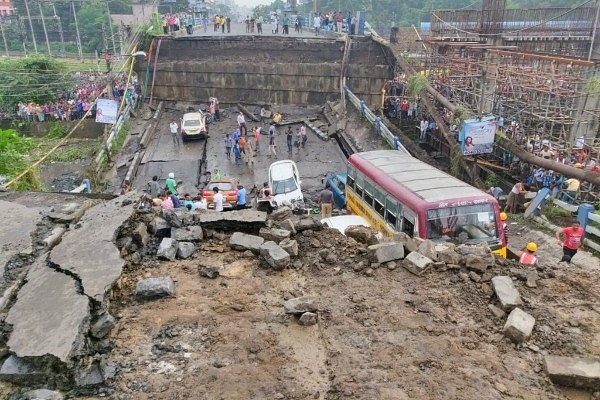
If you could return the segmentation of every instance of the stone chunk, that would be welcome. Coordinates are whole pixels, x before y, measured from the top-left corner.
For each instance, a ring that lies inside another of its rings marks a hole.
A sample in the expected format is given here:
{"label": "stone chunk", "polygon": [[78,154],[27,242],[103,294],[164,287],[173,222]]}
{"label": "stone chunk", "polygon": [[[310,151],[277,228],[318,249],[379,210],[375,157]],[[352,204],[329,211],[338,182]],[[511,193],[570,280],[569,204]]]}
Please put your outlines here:
{"label": "stone chunk", "polygon": [[199,268],[199,272],[200,276],[205,277],[210,279],[214,279],[218,277],[220,275],[219,268],[206,266],[200,266]]}
{"label": "stone chunk", "polygon": [[164,237],[168,237],[171,231],[171,227],[168,222],[164,219],[160,217],[155,217],[150,223],[150,227],[151,231],[155,236]]}
{"label": "stone chunk", "polygon": [[285,230],[290,231],[290,232],[292,236],[296,234],[295,224],[293,220],[290,218],[287,219],[276,223],[276,227]]}
{"label": "stone chunk", "polygon": [[275,221],[282,221],[287,219],[292,218],[293,214],[291,208],[287,206],[283,206],[275,209],[273,211],[270,216],[271,219]]}
{"label": "stone chunk", "polygon": [[372,262],[381,263],[389,262],[404,258],[404,247],[401,243],[390,242],[388,243],[383,243],[372,245],[368,247],[369,257]]}
{"label": "stone chunk", "polygon": [[28,391],[23,394],[21,398],[23,400],[63,400],[64,398],[61,393],[56,391],[52,391],[47,389],[38,389],[34,390]]}
{"label": "stone chunk", "polygon": [[266,261],[274,270],[281,270],[290,265],[290,254],[283,249],[273,241],[267,241],[260,246],[260,254]]}
{"label": "stone chunk", "polygon": [[357,225],[353,225],[346,228],[344,232],[344,235],[352,238],[358,242],[368,245],[374,245],[378,243],[377,235],[375,231],[368,227]]}
{"label": "stone chunk", "polygon": [[150,300],[165,297],[174,296],[175,292],[175,285],[171,277],[157,277],[155,278],[150,278],[144,279],[138,282],[135,292],[136,296],[139,300]]}
{"label": "stone chunk", "polygon": [[13,355],[10,355],[4,362],[0,368],[0,379],[11,382],[27,386],[30,385],[38,385],[44,382],[45,378],[43,373],[26,360]]}
{"label": "stone chunk", "polygon": [[202,227],[198,226],[187,226],[179,228],[171,228],[171,238],[178,241],[189,242],[197,242],[202,241],[203,237],[203,232]]}
{"label": "stone chunk", "polygon": [[316,313],[310,312],[304,312],[299,319],[299,324],[305,326],[309,326],[314,325],[318,322],[318,317]]}
{"label": "stone chunk", "polygon": [[323,229],[323,226],[320,221],[318,221],[311,217],[307,217],[305,218],[301,218],[295,225],[296,231],[298,232],[307,231],[305,230],[319,231]]}
{"label": "stone chunk", "polygon": [[226,212],[216,212],[194,213],[194,221],[205,229],[214,229],[220,231],[230,232],[245,231],[250,231],[254,232],[265,226],[267,221],[267,213],[250,209],[236,210]]}
{"label": "stone chunk", "polygon": [[176,256],[181,259],[186,259],[190,257],[194,252],[196,249],[196,247],[194,243],[186,242],[180,242],[178,246],[177,252]]}
{"label": "stone chunk", "polygon": [[266,240],[264,241],[273,241],[276,243],[278,243],[285,239],[289,239],[291,235],[291,232],[287,230],[275,228],[261,228],[258,234]]}
{"label": "stone chunk", "polygon": [[455,251],[455,245],[451,243],[439,243],[435,246],[435,250],[437,254],[437,260],[444,263],[449,264],[460,264],[461,260],[461,256]]}
{"label": "stone chunk", "polygon": [[90,327],[90,332],[93,337],[98,338],[103,338],[114,328],[115,324],[115,320],[113,316],[107,312],[105,312],[93,321]]}
{"label": "stone chunk", "polygon": [[171,227],[179,228],[185,226],[193,225],[194,221],[194,215],[186,209],[181,208],[179,209],[163,209],[162,212],[163,218],[169,223]]}
{"label": "stone chunk", "polygon": [[438,260],[438,256],[436,248],[436,244],[430,240],[424,240],[418,247],[418,251],[420,254],[433,261],[437,261]]}
{"label": "stone chunk", "polygon": [[492,304],[488,304],[488,309],[491,311],[495,318],[500,319],[505,317],[506,313],[500,308]]}
{"label": "stone chunk", "polygon": [[462,257],[462,263],[470,270],[482,273],[486,272],[488,267],[493,266],[495,262],[495,258],[493,254],[489,254],[481,256],[476,254],[467,254]]}
{"label": "stone chunk", "polygon": [[503,330],[504,334],[515,343],[520,343],[528,340],[531,335],[535,322],[535,318],[517,307],[512,310],[508,317]]}
{"label": "stone chunk", "polygon": [[419,276],[425,271],[433,264],[432,260],[424,256],[418,252],[410,252],[404,260],[403,263],[404,268],[415,275]]}
{"label": "stone chunk", "polygon": [[517,289],[514,285],[512,279],[508,276],[497,276],[492,279],[492,283],[494,291],[500,302],[503,309],[508,310],[513,308],[522,304],[522,301],[519,293]]}
{"label": "stone chunk", "polygon": [[578,358],[547,355],[544,359],[545,368],[552,382],[560,385],[597,390],[600,388],[600,360],[591,358]]}
{"label": "stone chunk", "polygon": [[282,240],[279,244],[279,246],[287,252],[290,256],[294,257],[298,256],[299,252],[298,244],[296,240],[290,239],[288,239],[290,238]]}
{"label": "stone chunk", "polygon": [[175,260],[178,248],[178,242],[171,238],[163,238],[161,242],[157,251],[157,257],[163,259],[172,261]]}
{"label": "stone chunk", "polygon": [[315,298],[311,296],[302,296],[294,298],[285,301],[284,306],[285,313],[290,314],[302,314],[308,312],[315,313],[318,309]]}
{"label": "stone chunk", "polygon": [[239,232],[234,232],[229,240],[229,244],[232,249],[242,251],[250,250],[255,254],[260,254],[260,247],[265,241],[262,237],[243,233]]}
{"label": "stone chunk", "polygon": [[145,247],[148,243],[149,238],[149,234],[146,226],[144,223],[140,222],[136,227],[133,232],[133,239],[139,244]]}

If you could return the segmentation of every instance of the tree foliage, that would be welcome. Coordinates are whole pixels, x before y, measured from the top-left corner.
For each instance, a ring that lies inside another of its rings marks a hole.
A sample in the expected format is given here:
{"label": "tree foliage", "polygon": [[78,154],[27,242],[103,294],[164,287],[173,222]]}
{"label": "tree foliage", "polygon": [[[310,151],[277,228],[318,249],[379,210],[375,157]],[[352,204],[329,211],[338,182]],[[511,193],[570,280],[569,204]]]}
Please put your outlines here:
{"label": "tree foliage", "polygon": [[66,67],[64,63],[49,57],[36,54],[29,57],[20,59],[6,59],[0,60],[0,108],[11,111],[15,109],[17,104],[21,101],[27,103],[31,102],[42,104],[55,101],[62,90],[66,90],[72,85],[73,79],[72,75],[66,74]]}
{"label": "tree foliage", "polygon": [[[22,137],[13,129],[7,130],[0,130],[0,176],[11,179],[26,169],[28,165],[25,155],[32,147],[32,143],[31,139]],[[26,181],[21,185],[27,185]]]}

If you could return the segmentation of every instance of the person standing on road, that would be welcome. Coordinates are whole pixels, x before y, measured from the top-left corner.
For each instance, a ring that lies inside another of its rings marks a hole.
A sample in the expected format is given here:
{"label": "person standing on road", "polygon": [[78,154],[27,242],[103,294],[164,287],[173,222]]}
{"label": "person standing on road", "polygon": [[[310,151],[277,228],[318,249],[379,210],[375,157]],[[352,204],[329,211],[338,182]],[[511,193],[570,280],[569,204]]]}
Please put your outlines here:
{"label": "person standing on road", "polygon": [[321,214],[322,218],[332,217],[332,211],[334,200],[332,191],[330,189],[330,185],[331,184],[327,183],[324,190],[320,194],[319,199],[319,203],[321,210]]}
{"label": "person standing on road", "polygon": [[258,153],[260,152],[260,147],[259,145],[260,141],[260,137],[262,128],[260,127],[256,127],[254,133],[255,148],[255,152]]}
{"label": "person standing on road", "polygon": [[220,212],[224,211],[223,210],[223,204],[224,198],[223,194],[219,192],[219,188],[216,186],[212,188],[214,193],[213,197],[214,207],[215,211]]}
{"label": "person standing on road", "polygon": [[305,145],[307,141],[306,127],[305,124],[302,124],[300,128],[301,142],[302,149],[303,148],[305,148]]}
{"label": "person standing on road", "polygon": [[149,187],[150,195],[152,199],[158,198],[158,195],[160,191],[160,186],[158,183],[158,175],[157,177],[156,175],[152,177],[152,181],[148,182]]}
{"label": "person standing on road", "polygon": [[245,137],[247,135],[247,131],[246,122],[243,112],[240,111],[237,117],[237,121],[240,134],[242,134],[242,130]]}
{"label": "person standing on road", "polygon": [[302,139],[300,132],[301,131],[297,128],[295,136],[295,146],[297,149],[298,154],[300,152],[300,148]]}
{"label": "person standing on road", "polygon": [[238,185],[237,188],[238,189],[237,194],[237,200],[236,207],[239,211],[246,208],[246,190],[244,186],[242,185]]}
{"label": "person standing on road", "polygon": [[286,14],[284,14],[283,21],[283,34],[289,35],[289,31],[290,17]]}
{"label": "person standing on road", "polygon": [[227,33],[230,33],[231,31],[231,19],[229,15],[228,17],[227,15],[226,20]]}
{"label": "person standing on road", "polygon": [[292,149],[293,149],[292,145],[293,141],[293,133],[290,126],[288,128],[286,131],[286,142],[288,149],[288,153],[292,154]]}
{"label": "person standing on road", "polygon": [[275,125],[272,121],[269,127],[269,135],[275,135],[276,131]]}
{"label": "person standing on road", "polygon": [[178,133],[178,124],[174,121],[176,120],[172,119],[169,125],[170,130],[172,137],[174,145],[180,145],[180,141]]}
{"label": "person standing on road", "polygon": [[[585,232],[578,220],[574,220],[571,226],[560,229],[556,232],[555,236],[563,248],[563,258],[558,262],[565,262],[570,263],[572,259],[579,249],[584,249],[584,238]],[[564,242],[561,238],[562,234],[565,237]]]}
{"label": "person standing on road", "polygon": [[167,190],[173,194],[176,195],[178,194],[177,189],[177,182],[175,179],[174,172],[173,174],[172,172],[168,174],[168,178],[165,183],[166,187],[166,191]]}
{"label": "person standing on road", "polygon": [[256,21],[257,27],[257,32],[258,34],[262,34],[263,33],[262,28],[263,22],[264,24],[264,20],[261,14],[257,19]]}
{"label": "person standing on road", "polygon": [[274,155],[276,159],[277,157],[275,141],[275,136],[274,134],[270,134],[269,137],[269,153],[268,158],[271,158],[271,155]]}
{"label": "person standing on road", "polygon": [[263,107],[261,107],[260,114],[260,124],[264,124],[264,123],[266,116],[266,109]]}
{"label": "person standing on road", "polygon": [[313,27],[315,32],[315,36],[318,36],[319,34],[319,30],[321,26],[321,18],[319,15],[315,15],[315,16],[313,19]]}
{"label": "person standing on road", "polygon": [[245,158],[246,156],[246,161],[249,167],[253,167],[254,163],[254,153],[252,145],[250,141],[246,141],[244,152]]}
{"label": "person standing on road", "polygon": [[233,150],[235,162],[236,165],[239,165],[241,160],[241,151],[239,143],[239,141],[237,141],[234,143]]}
{"label": "person standing on road", "polygon": [[228,133],[226,136],[224,140],[224,142],[226,154],[227,159],[230,160],[231,156],[231,152],[233,145],[233,141]]}

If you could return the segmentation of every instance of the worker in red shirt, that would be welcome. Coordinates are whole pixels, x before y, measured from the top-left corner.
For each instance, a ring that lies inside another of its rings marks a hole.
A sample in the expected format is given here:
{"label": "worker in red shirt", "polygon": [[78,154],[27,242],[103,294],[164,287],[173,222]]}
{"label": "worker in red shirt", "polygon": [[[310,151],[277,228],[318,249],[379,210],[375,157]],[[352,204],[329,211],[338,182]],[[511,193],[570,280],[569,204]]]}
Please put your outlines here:
{"label": "worker in red shirt", "polygon": [[538,257],[534,255],[537,250],[537,246],[535,242],[530,242],[518,253],[519,257],[519,264],[530,265],[536,266],[538,262]]}
{"label": "worker in red shirt", "polygon": [[[563,256],[560,262],[565,262],[570,263],[572,259],[579,249],[584,249],[584,242],[583,242],[585,231],[580,225],[579,221],[575,220],[570,227],[566,227],[561,229],[556,232],[556,238],[561,244],[563,248]],[[561,235],[565,237],[564,241],[562,240]]]}

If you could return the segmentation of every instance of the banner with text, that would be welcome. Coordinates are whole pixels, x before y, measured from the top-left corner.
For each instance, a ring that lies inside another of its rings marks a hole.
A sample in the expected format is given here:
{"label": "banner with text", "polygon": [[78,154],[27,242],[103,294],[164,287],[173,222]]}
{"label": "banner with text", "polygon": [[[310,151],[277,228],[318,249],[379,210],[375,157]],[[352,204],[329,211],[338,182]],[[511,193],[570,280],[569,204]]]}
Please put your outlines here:
{"label": "banner with text", "polygon": [[108,124],[115,124],[117,121],[117,117],[119,104],[118,101],[109,99],[97,99],[96,118],[96,122]]}
{"label": "banner with text", "polygon": [[493,116],[489,116],[482,119],[472,119],[463,121],[462,128],[460,132],[459,139],[461,143],[461,150],[463,155],[471,155],[491,153],[493,151],[493,147],[497,125],[497,120]]}

